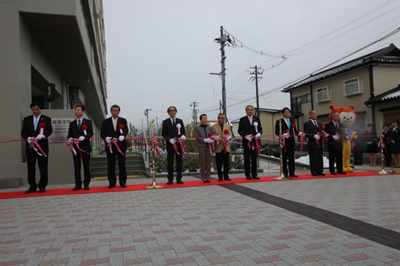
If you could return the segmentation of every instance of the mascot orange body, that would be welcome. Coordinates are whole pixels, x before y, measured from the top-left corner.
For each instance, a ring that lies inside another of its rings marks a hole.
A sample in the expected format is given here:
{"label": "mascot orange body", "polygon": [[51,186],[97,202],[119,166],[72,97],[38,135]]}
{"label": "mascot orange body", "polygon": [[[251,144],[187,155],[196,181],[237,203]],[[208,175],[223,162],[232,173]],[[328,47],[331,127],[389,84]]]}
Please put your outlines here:
{"label": "mascot orange body", "polygon": [[354,110],[354,106],[344,107],[335,107],[332,103],[329,107],[331,111],[328,117],[329,120],[332,121],[332,113],[337,111],[340,115],[340,119],[339,122],[345,127],[343,143],[343,172],[351,172],[354,170],[350,166],[350,160],[352,145],[352,141],[353,133],[351,128],[355,121],[357,116]]}

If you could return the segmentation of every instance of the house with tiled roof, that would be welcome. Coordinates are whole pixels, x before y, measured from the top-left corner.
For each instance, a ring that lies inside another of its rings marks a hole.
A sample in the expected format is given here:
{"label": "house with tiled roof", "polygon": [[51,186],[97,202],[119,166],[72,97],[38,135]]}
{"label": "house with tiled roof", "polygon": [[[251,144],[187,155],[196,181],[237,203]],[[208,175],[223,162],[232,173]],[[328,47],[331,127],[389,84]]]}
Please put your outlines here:
{"label": "house with tiled roof", "polygon": [[363,129],[369,123],[373,123],[379,132],[380,122],[389,123],[394,118],[400,119],[400,50],[393,44],[384,48],[352,60],[340,65],[321,71],[301,80],[282,89],[283,92],[290,93],[290,97],[292,113],[299,126],[300,130],[303,130],[303,124],[309,119],[308,114],[310,110],[317,110],[319,119],[322,123],[328,122],[328,115],[330,111],[329,105],[332,104],[336,106],[348,106],[353,105],[357,114],[357,119],[356,124]]}

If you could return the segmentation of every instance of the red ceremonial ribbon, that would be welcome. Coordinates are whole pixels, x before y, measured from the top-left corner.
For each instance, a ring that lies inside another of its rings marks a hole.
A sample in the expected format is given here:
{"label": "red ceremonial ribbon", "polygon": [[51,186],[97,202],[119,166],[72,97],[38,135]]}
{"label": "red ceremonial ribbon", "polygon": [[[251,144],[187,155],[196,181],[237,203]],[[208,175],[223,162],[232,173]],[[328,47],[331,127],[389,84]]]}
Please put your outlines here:
{"label": "red ceremonial ribbon", "polygon": [[83,157],[82,150],[80,147],[79,143],[79,139],[77,138],[75,138],[73,142],[77,147],[79,151],[79,154],[81,158]]}
{"label": "red ceremonial ribbon", "polygon": [[185,156],[185,153],[183,141],[180,137],[178,140],[180,144],[182,153],[182,156]]}
{"label": "red ceremonial ribbon", "polygon": [[292,127],[293,135],[297,134],[295,132],[296,125],[294,124],[296,123],[292,123]]}
{"label": "red ceremonial ribbon", "polygon": [[255,146],[257,147],[255,147],[257,152],[260,153],[260,145],[257,137],[254,137],[256,144]]}
{"label": "red ceremonial ribbon", "polygon": [[282,141],[282,145],[284,149],[285,152],[287,152],[287,149],[285,143],[285,136],[284,135],[280,135],[280,137]]}
{"label": "red ceremonial ribbon", "polygon": [[174,148],[176,153],[179,155],[180,155],[177,144],[176,145],[176,141],[173,145],[173,149]]}
{"label": "red ceremonial ribbon", "polygon": [[325,135],[326,133],[324,131],[324,126],[321,126],[322,136],[323,140],[322,141],[322,146],[324,149],[325,141]]}
{"label": "red ceremonial ribbon", "polygon": [[82,125],[81,128],[82,128],[85,135],[87,135],[87,131],[86,131],[88,127],[86,124]]}
{"label": "red ceremonial ribbon", "polygon": [[124,126],[123,124],[119,124],[120,133],[123,134],[123,130]]}
{"label": "red ceremonial ribbon", "polygon": [[301,138],[301,150],[303,150],[305,135],[305,133],[301,133],[303,134],[299,134]]}
{"label": "red ceremonial ribbon", "polygon": [[[31,140],[31,144],[29,145],[30,147],[31,148],[35,150],[39,156],[40,156],[44,155],[43,156],[47,157],[46,153],[43,151],[41,147],[36,138],[32,138]],[[38,150],[39,149],[42,154],[39,153]],[[38,148],[37,150],[35,147],[35,146]]]}
{"label": "red ceremonial ribbon", "polygon": [[73,146],[74,143],[73,142],[69,142],[68,144],[67,142],[67,147],[68,145],[70,149],[74,156],[78,155],[77,154],[77,153]]}
{"label": "red ceremonial ribbon", "polygon": [[40,133],[42,135],[44,135],[44,129],[46,126],[46,124],[42,122],[43,123],[39,123]]}
{"label": "red ceremonial ribbon", "polygon": [[112,138],[111,142],[107,145],[109,147],[110,153],[113,153],[112,148],[112,144],[114,144],[119,152],[123,155],[125,154],[121,151],[121,150],[118,144],[118,140],[116,138]]}
{"label": "red ceremonial ribbon", "polygon": [[160,148],[158,146],[157,139],[154,137],[151,139],[157,153],[157,155],[162,156],[160,150]]}
{"label": "red ceremonial ribbon", "polygon": [[[321,147],[320,144],[319,140],[315,139],[318,146],[319,147]],[[316,135],[320,135],[319,131]]]}

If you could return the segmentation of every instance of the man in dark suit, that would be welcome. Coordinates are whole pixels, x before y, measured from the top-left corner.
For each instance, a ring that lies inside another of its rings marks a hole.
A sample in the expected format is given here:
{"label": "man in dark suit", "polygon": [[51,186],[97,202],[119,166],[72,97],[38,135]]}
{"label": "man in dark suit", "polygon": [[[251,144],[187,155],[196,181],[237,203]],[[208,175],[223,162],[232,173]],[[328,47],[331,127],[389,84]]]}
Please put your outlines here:
{"label": "man in dark suit", "polygon": [[342,142],[343,136],[343,126],[339,123],[340,117],[340,113],[336,111],[331,114],[332,121],[325,125],[325,133],[329,134],[328,139],[329,163],[329,170],[331,175],[336,175],[334,164],[336,163],[337,174],[347,174],[343,170],[343,146]]}
{"label": "man in dark suit", "polygon": [[[181,147],[179,143],[180,138],[182,141],[186,139],[185,134],[185,128],[182,120],[176,117],[177,110],[175,106],[170,106],[167,110],[170,117],[163,121],[162,130],[162,136],[166,141],[167,155],[167,159],[168,163],[167,166],[168,176],[168,180],[167,184],[169,185],[173,183],[173,173],[174,169],[173,165],[174,161],[174,156],[176,156],[176,168],[177,174],[176,179],[178,184],[183,184],[182,177],[182,152]],[[176,152],[175,147],[178,147]]]}
{"label": "man in dark suit", "polygon": [[316,110],[309,111],[310,120],[304,124],[304,132],[306,135],[308,141],[307,146],[309,154],[310,169],[313,176],[324,176],[323,171],[323,148],[322,141],[323,141],[321,128],[322,124],[317,121],[318,114]]}
{"label": "man in dark suit", "polygon": [[[260,179],[257,175],[257,162],[258,150],[257,143],[262,134],[262,127],[259,118],[254,116],[254,107],[251,105],[249,105],[245,108],[247,115],[241,118],[240,117],[238,132],[242,137],[242,143],[244,151],[244,163],[245,173],[246,179]],[[251,159],[251,171],[250,168],[250,157]]]}
{"label": "man in dark suit", "polygon": [[[289,108],[286,107],[282,109],[283,118],[276,121],[275,130],[275,134],[279,137],[281,133],[285,139],[284,148],[283,146],[282,152],[283,164],[282,162],[284,176],[287,178],[288,176],[287,161],[289,158],[289,176],[295,178],[299,177],[295,173],[295,135],[298,135],[298,131],[296,127],[293,119],[290,119],[291,113]],[[279,128],[279,123],[281,123],[281,128]]]}
{"label": "man in dark suit", "polygon": [[[25,147],[28,171],[28,182],[30,186],[28,190],[24,193],[30,193],[35,192],[38,187],[43,194],[48,183],[48,160],[49,148],[47,139],[52,133],[52,127],[51,118],[41,114],[41,106],[37,103],[32,103],[30,106],[33,115],[28,116],[24,118],[21,134],[22,138],[27,140]],[[35,164],[37,159],[40,172],[40,179],[38,185],[36,182],[35,175],[36,171]]]}
{"label": "man in dark suit", "polygon": [[114,188],[116,185],[116,175],[115,170],[116,158],[118,159],[119,173],[119,183],[121,187],[126,188],[127,174],[125,162],[125,155],[127,148],[125,137],[127,136],[128,132],[127,120],[119,116],[120,108],[117,104],[110,107],[111,117],[103,121],[101,132],[101,138],[105,140],[106,144],[106,148],[108,167],[108,178],[109,184],[108,188]]}
{"label": "man in dark suit", "polygon": [[90,139],[93,135],[93,130],[92,123],[90,120],[83,118],[85,107],[82,103],[75,106],[75,114],[77,119],[71,122],[69,126],[68,134],[67,138],[70,146],[71,144],[73,148],[74,174],[75,172],[75,186],[72,191],[74,191],[82,189],[81,170],[81,158],[83,163],[84,173],[84,190],[89,190],[89,185],[91,180],[90,163],[90,158],[91,146]]}

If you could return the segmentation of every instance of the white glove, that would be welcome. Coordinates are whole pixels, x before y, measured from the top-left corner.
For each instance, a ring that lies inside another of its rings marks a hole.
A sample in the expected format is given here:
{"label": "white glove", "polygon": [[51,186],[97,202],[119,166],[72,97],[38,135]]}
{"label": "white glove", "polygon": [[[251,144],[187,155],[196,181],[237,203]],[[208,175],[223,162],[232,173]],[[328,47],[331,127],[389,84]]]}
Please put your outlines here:
{"label": "white glove", "polygon": [[300,131],[298,135],[300,136],[304,134],[305,136],[305,133],[301,132]]}
{"label": "white glove", "polygon": [[314,135],[314,137],[316,140],[320,140],[320,135]]}
{"label": "white glove", "polygon": [[71,143],[75,140],[73,138],[69,138],[68,141],[68,143]]}
{"label": "white glove", "polygon": [[289,138],[290,137],[289,133],[285,133],[283,134],[285,138]]}
{"label": "white glove", "polygon": [[349,136],[345,136],[347,137],[345,138],[349,140]]}
{"label": "white glove", "polygon": [[80,136],[79,139],[79,141],[81,141],[85,140],[85,137],[84,136]]}
{"label": "white glove", "polygon": [[232,138],[232,136],[228,135],[227,140],[233,139]]}
{"label": "white glove", "polygon": [[326,138],[330,135],[327,133],[325,133],[324,136]]}
{"label": "white glove", "polygon": [[175,140],[174,139],[170,139],[169,141],[173,146],[175,144]]}
{"label": "white glove", "polygon": [[181,135],[183,136],[179,137],[183,140],[187,139],[186,138],[185,135]]}
{"label": "white glove", "polygon": [[331,137],[335,140],[338,140],[339,138],[339,136],[338,135],[334,135]]}
{"label": "white glove", "polygon": [[391,143],[395,143],[395,141],[393,140],[391,140]]}
{"label": "white glove", "polygon": [[218,134],[216,137],[215,135],[215,140],[220,140],[220,136]]}
{"label": "white glove", "polygon": [[260,132],[259,134],[258,132],[255,136],[255,137],[260,138],[261,136]]}
{"label": "white glove", "polygon": [[37,140],[41,140],[42,139],[46,137],[42,134],[39,134],[36,138]]}
{"label": "white glove", "polygon": [[120,135],[118,139],[120,140],[118,141],[122,141],[126,138],[122,135],[121,136]]}
{"label": "white glove", "polygon": [[244,137],[249,141],[252,141],[252,136],[250,135],[248,135]]}
{"label": "white glove", "polygon": [[203,142],[208,143],[212,143],[213,141],[209,138],[207,138],[203,140],[205,141]]}
{"label": "white glove", "polygon": [[32,137],[28,137],[27,140],[28,144],[31,144],[32,140]]}
{"label": "white glove", "polygon": [[105,139],[108,144],[111,142],[111,137],[106,137]]}

